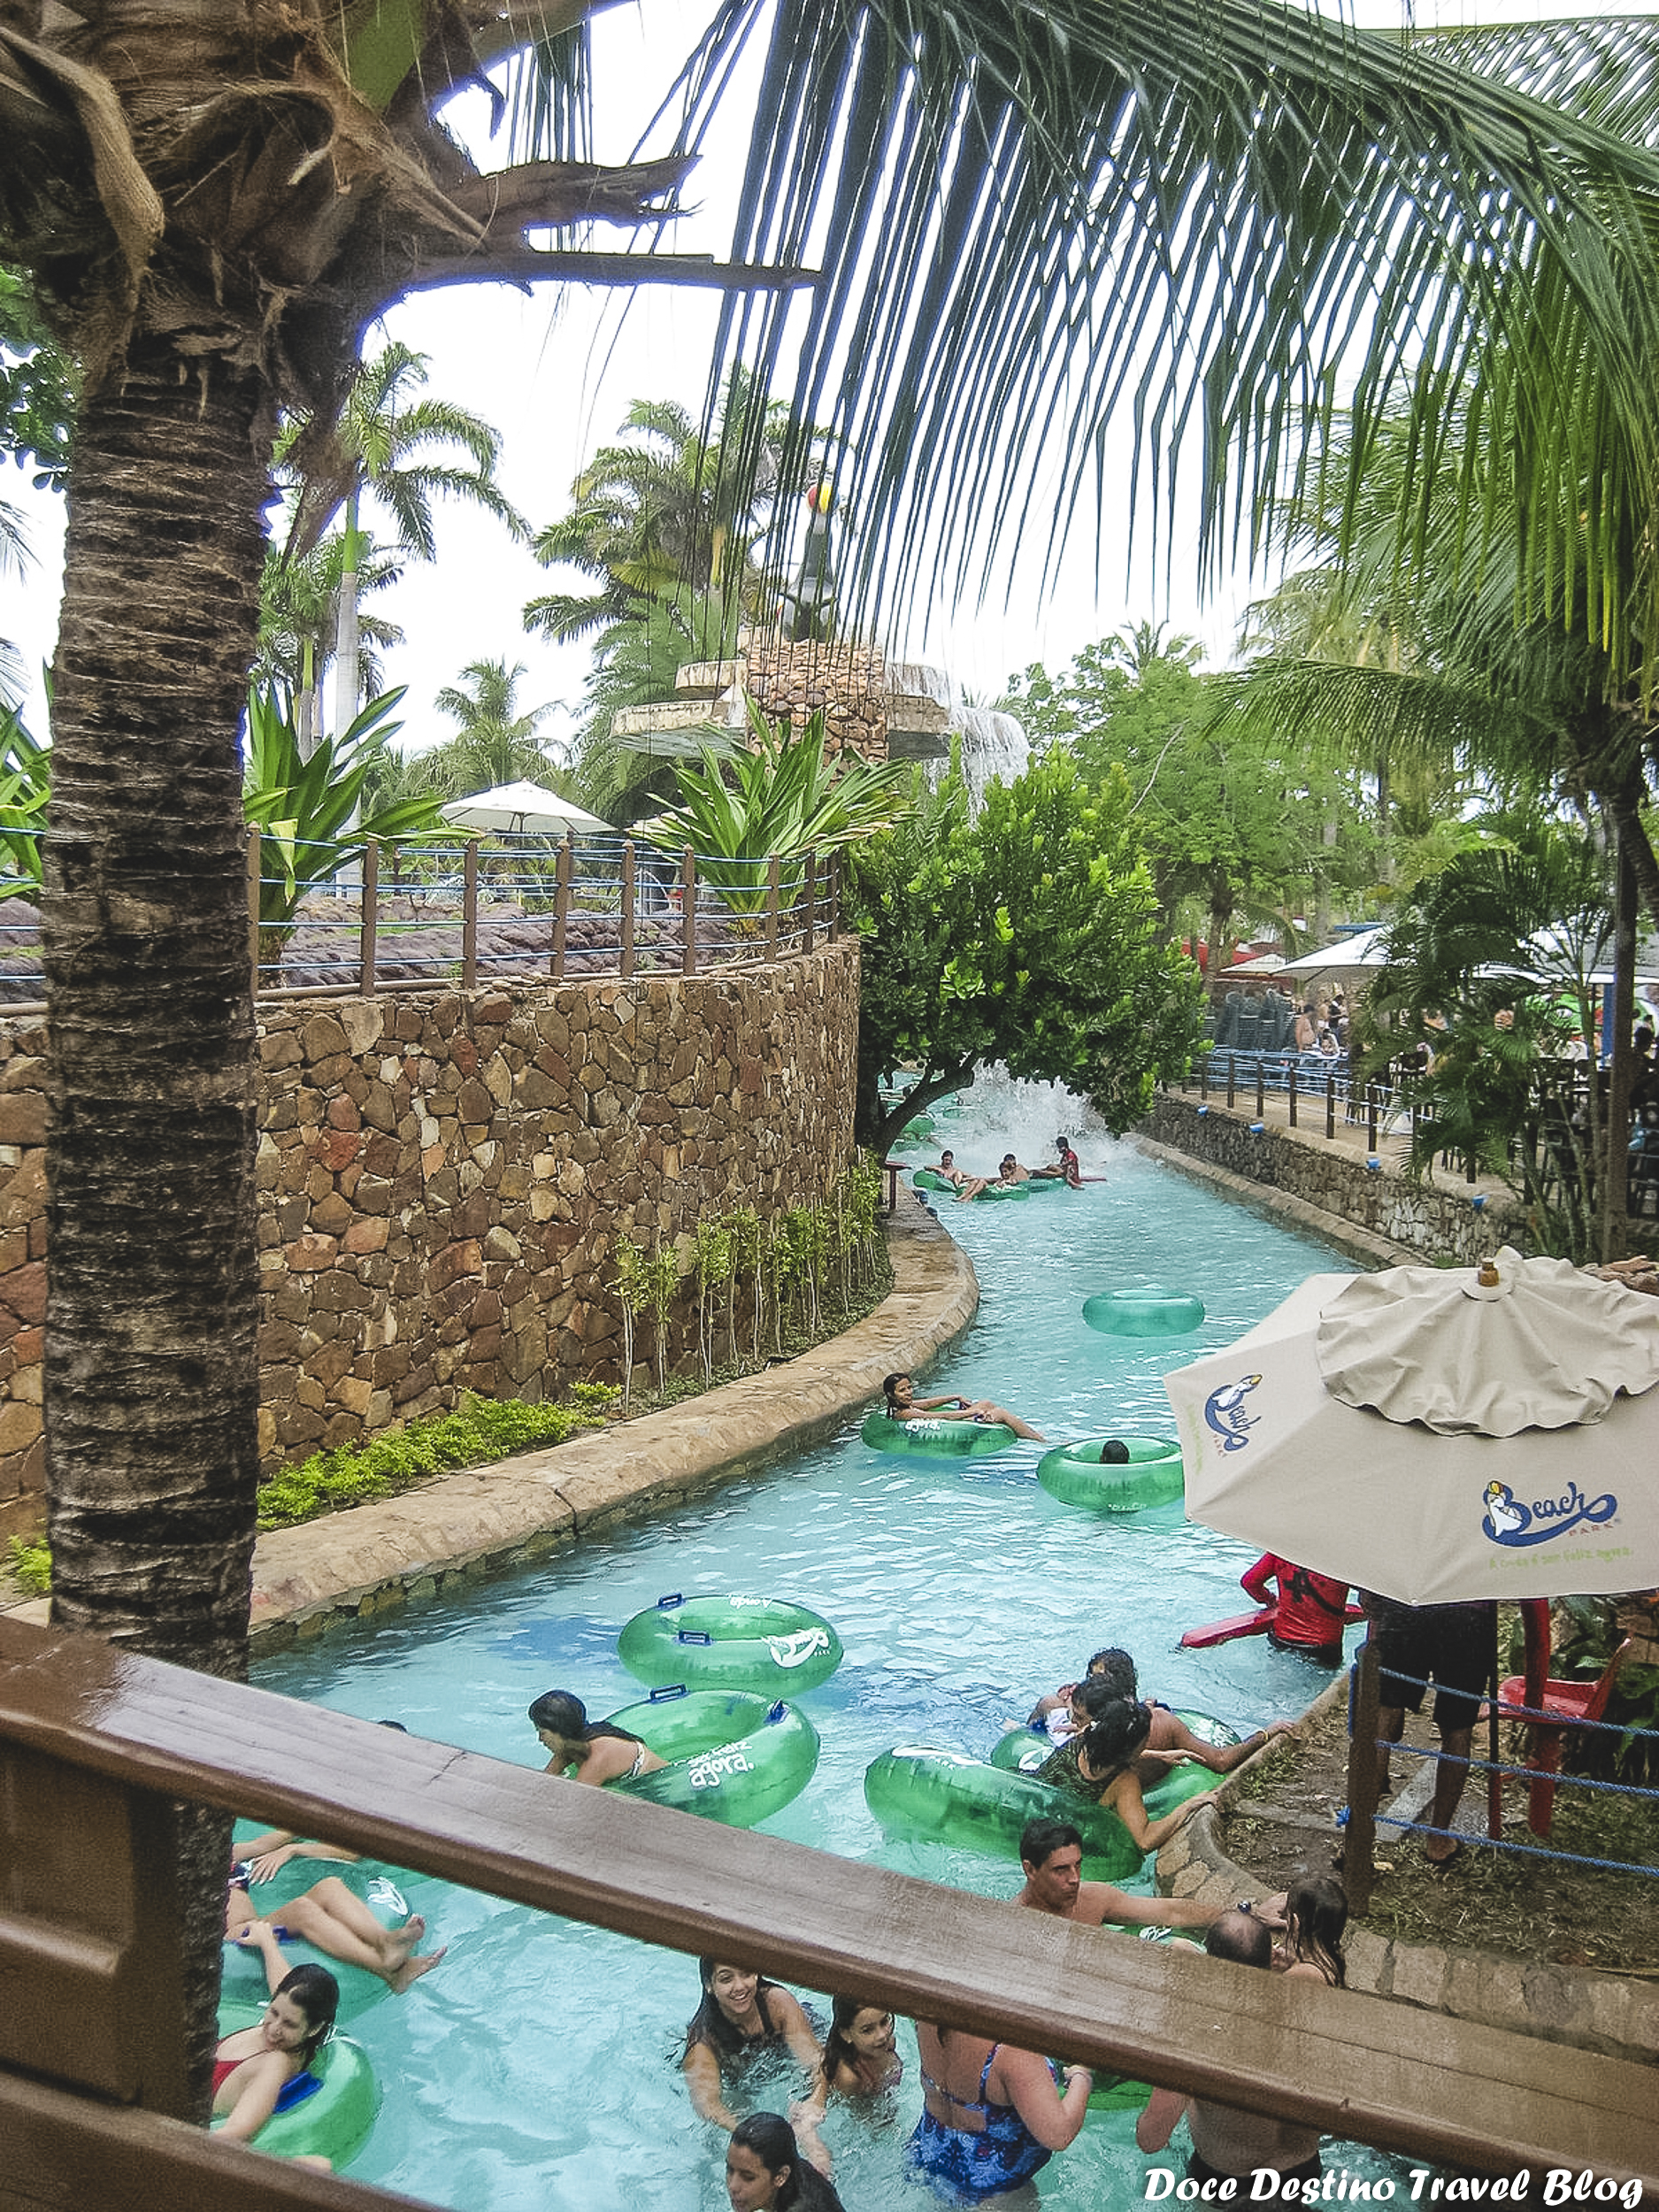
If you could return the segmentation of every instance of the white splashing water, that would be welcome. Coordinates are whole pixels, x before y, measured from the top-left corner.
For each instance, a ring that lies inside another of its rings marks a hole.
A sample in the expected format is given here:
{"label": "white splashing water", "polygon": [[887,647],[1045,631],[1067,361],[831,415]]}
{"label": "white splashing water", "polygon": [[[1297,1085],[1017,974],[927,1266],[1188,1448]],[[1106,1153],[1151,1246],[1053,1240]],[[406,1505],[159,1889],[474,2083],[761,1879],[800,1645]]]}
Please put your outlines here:
{"label": "white splashing water", "polygon": [[980,1071],[969,1092],[960,1094],[961,1117],[938,1122],[941,1141],[956,1148],[963,1164],[979,1169],[987,1161],[993,1169],[1003,1152],[1012,1150],[1025,1167],[1054,1164],[1056,1157],[1056,1136],[1066,1134],[1079,1153],[1085,1173],[1106,1173],[1118,1146],[1094,1110],[1064,1085],[1016,1079],[1000,1066]]}

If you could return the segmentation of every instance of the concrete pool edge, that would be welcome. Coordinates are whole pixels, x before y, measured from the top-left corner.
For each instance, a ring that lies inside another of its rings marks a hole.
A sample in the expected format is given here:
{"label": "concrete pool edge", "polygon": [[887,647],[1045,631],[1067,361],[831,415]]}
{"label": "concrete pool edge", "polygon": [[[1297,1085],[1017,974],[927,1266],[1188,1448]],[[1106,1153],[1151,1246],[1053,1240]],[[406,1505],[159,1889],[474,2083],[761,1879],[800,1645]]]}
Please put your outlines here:
{"label": "concrete pool edge", "polygon": [[[1472,1948],[1407,1943],[1357,1927],[1351,1929],[1345,1944],[1348,1988],[1483,2025],[1651,2065],[1659,2045],[1659,1987],[1644,1979],[1576,1969]],[[1226,1853],[1218,1830],[1252,1760],[1220,1782],[1217,1806],[1202,1809],[1157,1853],[1156,1886],[1161,1894],[1194,1898],[1218,1907],[1263,1896],[1269,1885]],[[1323,1716],[1348,1696],[1346,1671],[1305,1709],[1303,1722]],[[1340,1832],[1333,1826],[1329,1839],[1334,1849]]]}
{"label": "concrete pool edge", "polygon": [[774,1369],[715,1387],[681,1403],[549,1448],[442,1479],[403,1495],[260,1536],[255,1549],[250,1638],[266,1651],[343,1619],[371,1615],[485,1572],[526,1561],[643,1511],[662,1511],[727,1478],[746,1474],[821,1440],[879,1394],[881,1377],[896,1368],[923,1371],[964,1336],[978,1310],[979,1286],[968,1256],[913,1194],[902,1190],[887,1231],[895,1286],[864,1321]]}

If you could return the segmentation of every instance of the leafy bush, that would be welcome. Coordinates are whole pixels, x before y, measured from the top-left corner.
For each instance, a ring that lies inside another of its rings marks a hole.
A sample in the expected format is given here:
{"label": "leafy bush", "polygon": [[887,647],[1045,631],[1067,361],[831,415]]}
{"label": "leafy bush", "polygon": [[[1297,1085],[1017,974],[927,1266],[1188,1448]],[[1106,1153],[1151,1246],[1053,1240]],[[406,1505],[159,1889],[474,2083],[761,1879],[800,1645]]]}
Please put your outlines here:
{"label": "leafy bush", "polygon": [[576,1432],[603,1425],[601,1417],[619,1394],[611,1386],[580,1382],[572,1389],[575,1405],[531,1405],[514,1401],[486,1401],[468,1394],[457,1408],[359,1445],[334,1447],[275,1475],[259,1487],[257,1525],[262,1530],[296,1525],[327,1513],[400,1492],[441,1473],[487,1463],[540,1445],[561,1443]]}
{"label": "leafy bush", "polygon": [[14,1536],[9,1541],[9,1559],[12,1571],[24,1587],[39,1595],[50,1594],[51,1563],[50,1548],[44,1540],[31,1541]]}

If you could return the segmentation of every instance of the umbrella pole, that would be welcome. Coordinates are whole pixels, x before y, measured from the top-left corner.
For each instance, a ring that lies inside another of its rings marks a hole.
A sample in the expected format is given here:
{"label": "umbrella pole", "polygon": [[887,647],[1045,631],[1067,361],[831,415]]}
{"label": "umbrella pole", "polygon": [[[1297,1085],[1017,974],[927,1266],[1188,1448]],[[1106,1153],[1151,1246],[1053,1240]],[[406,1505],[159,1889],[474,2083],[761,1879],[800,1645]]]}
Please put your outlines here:
{"label": "umbrella pole", "polygon": [[1379,1664],[1373,1629],[1368,1627],[1367,1636],[1357,1655],[1348,1776],[1348,1823],[1344,1840],[1343,1878],[1350,1911],[1361,1915],[1369,1908],[1374,1872],[1373,1857],[1376,1812],[1378,1804]]}

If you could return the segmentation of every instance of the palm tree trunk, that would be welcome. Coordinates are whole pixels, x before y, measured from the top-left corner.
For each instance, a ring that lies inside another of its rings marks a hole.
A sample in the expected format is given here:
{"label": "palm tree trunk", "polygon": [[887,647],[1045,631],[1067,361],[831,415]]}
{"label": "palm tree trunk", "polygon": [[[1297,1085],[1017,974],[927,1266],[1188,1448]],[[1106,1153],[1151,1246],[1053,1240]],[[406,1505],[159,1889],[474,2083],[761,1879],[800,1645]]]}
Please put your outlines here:
{"label": "palm tree trunk", "polygon": [[[53,724],[55,771],[42,902],[49,1013],[50,1286],[45,1336],[45,1420],[54,1622],[229,1678],[245,1673],[257,1463],[253,1025],[237,730],[256,635],[269,439],[257,381],[218,370],[183,377],[170,349],[134,350],[119,388],[89,393],[76,428]],[[184,1810],[180,1839],[191,2054],[201,2090],[213,2037],[228,1821]]]}

